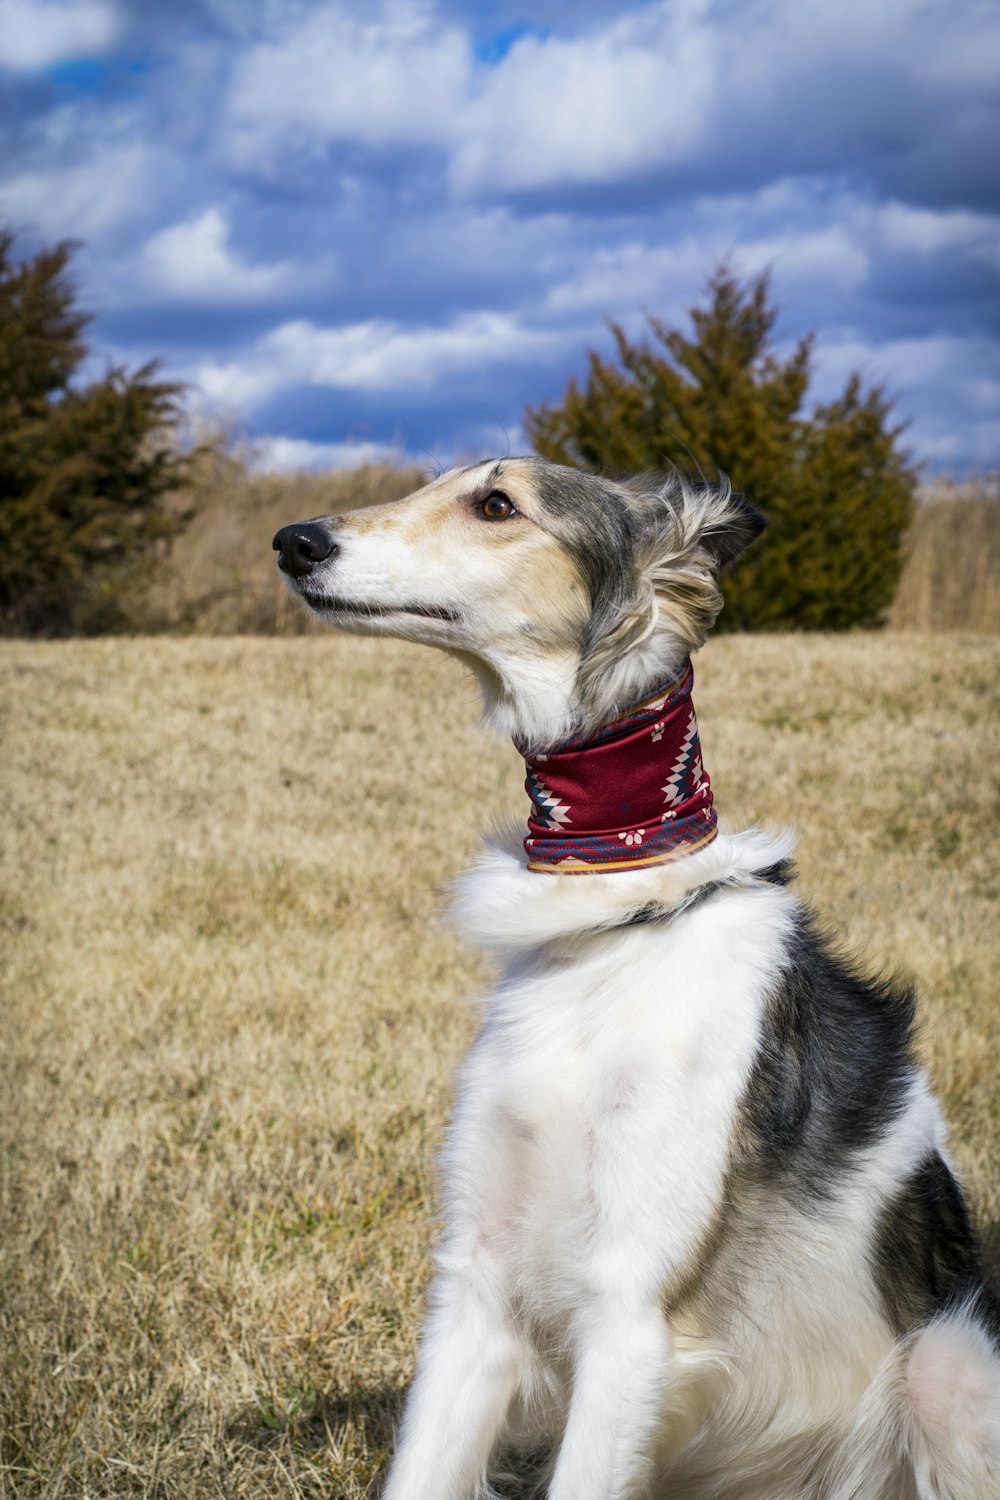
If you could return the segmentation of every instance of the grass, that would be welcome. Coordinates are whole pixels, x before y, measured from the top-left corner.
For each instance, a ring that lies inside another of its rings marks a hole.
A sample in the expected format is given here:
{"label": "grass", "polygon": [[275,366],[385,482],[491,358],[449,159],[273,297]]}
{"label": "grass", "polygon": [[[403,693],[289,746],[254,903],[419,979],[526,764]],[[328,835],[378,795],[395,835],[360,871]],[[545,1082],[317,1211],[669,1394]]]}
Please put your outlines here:
{"label": "grass", "polygon": [[[487,977],[438,920],[442,888],[472,854],[488,807],[525,807],[517,755],[477,735],[473,689],[449,662],[398,643],[309,638],[180,638],[2,645],[0,661],[5,814],[0,850],[5,1022],[0,1074],[0,1495],[27,1498],[373,1495],[412,1362],[434,1222],[433,1160],[448,1108],[451,1075],[475,1024],[464,1001]],[[951,1121],[951,1148],[983,1225],[1000,1222],[1000,1040],[996,1004],[998,644],[987,637],[723,637],[701,654],[696,691],[706,756],[725,817],[800,823],[801,886],[838,934],[917,979],[923,996],[921,1045]]]}

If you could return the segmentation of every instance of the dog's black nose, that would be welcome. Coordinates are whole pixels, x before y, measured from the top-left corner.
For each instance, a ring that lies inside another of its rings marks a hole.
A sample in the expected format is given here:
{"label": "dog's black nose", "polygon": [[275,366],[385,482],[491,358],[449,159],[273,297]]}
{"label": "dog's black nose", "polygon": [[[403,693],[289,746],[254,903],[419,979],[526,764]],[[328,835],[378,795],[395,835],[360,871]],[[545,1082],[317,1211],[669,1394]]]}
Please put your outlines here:
{"label": "dog's black nose", "polygon": [[278,567],[296,579],[309,575],[317,563],[324,561],[337,551],[336,543],[328,530],[317,523],[308,522],[291,524],[280,529],[273,537],[272,546],[279,554]]}

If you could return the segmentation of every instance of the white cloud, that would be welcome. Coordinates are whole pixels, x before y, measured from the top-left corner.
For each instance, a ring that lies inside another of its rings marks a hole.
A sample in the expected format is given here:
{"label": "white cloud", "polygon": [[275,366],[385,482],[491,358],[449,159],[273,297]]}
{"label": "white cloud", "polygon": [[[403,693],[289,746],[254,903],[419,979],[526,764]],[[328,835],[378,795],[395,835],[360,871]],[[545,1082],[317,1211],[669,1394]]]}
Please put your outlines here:
{"label": "white cloud", "polygon": [[229,248],[229,225],[220,211],[213,207],[183,222],[160,230],[149,239],[141,252],[144,281],[156,295],[189,302],[207,301],[229,303],[264,300],[287,283],[292,270],[290,263],[280,262],[267,265],[250,265]]}
{"label": "white cloud", "polygon": [[57,160],[43,166],[18,172],[0,183],[4,216],[17,224],[39,230],[53,237],[78,236],[88,240],[101,236],[127,219],[138,217],[149,209],[148,184],[152,180],[164,181],[154,170],[154,153],[143,139],[131,143],[97,144],[92,154],[83,161],[62,163]]}
{"label": "white cloud", "polygon": [[[736,7],[707,0],[659,0],[573,35],[527,35],[517,40],[498,64],[479,66],[455,129],[450,169],[452,185],[460,193],[535,191],[555,185],[616,184],[633,177],[705,165],[724,172],[745,161],[800,171],[807,160],[824,165],[897,154],[900,135],[912,151],[922,132],[935,143],[943,120],[959,125],[961,113],[977,107],[966,90],[989,85],[991,63],[969,62],[969,36],[981,33],[985,55],[1000,66],[1000,28],[978,1],[975,29],[956,24],[952,0],[774,0]],[[931,121],[928,100],[944,108]]]}
{"label": "white cloud", "polygon": [[358,467],[364,464],[398,462],[401,456],[397,447],[364,441],[318,442],[281,436],[264,436],[254,440],[250,451],[249,464],[256,472],[276,473]]}
{"label": "white cloud", "polygon": [[341,7],[325,6],[311,13],[297,11],[271,39],[248,48],[236,61],[225,106],[229,132],[229,149],[236,159],[250,166],[269,165],[291,147],[315,152],[336,141],[403,146],[445,141],[456,126],[456,115],[467,91],[471,64],[469,43],[465,33],[437,21],[425,6],[394,0],[361,17]]}
{"label": "white cloud", "polygon": [[13,71],[32,71],[75,59],[103,56],[116,43],[121,31],[121,18],[116,7],[105,0],[0,0],[0,67]]}
{"label": "white cloud", "polygon": [[891,250],[926,256],[950,252],[1000,268],[1000,217],[966,210],[937,211],[915,207],[896,201],[889,201],[876,210],[877,227],[883,245]]}
{"label": "white cloud", "polygon": [[525,217],[499,205],[449,204],[406,218],[405,232],[388,236],[379,248],[386,274],[403,282],[411,280],[415,269],[440,279],[449,287],[471,280],[524,286],[537,278],[557,274],[559,266],[586,253],[586,241],[581,241],[578,221],[568,213],[542,212]]}
{"label": "white cloud", "polygon": [[579,273],[549,289],[545,304],[552,312],[589,308],[615,317],[645,306],[659,316],[682,318],[691,296],[700,292],[706,271],[714,262],[728,259],[738,274],[747,278],[772,268],[781,288],[799,282],[851,292],[869,276],[869,257],[848,231],[840,226],[817,230],[793,230],[782,235],[757,238],[737,235],[737,219],[665,246],[633,242],[589,253]]}
{"label": "white cloud", "polygon": [[482,311],[463,315],[444,325],[408,328],[380,319],[325,329],[303,319],[282,324],[259,341],[245,358],[221,364],[207,362],[194,370],[194,378],[212,402],[241,412],[256,409],[282,390],[308,386],[375,391],[403,390],[430,386],[444,377],[472,369],[547,356],[566,347],[567,334],[528,329],[514,314]]}
{"label": "white cloud", "polygon": [[816,349],[815,397],[826,401],[840,394],[849,375],[857,369],[867,385],[882,384],[891,398],[899,398],[895,416],[908,422],[902,441],[920,461],[974,469],[995,468],[1000,446],[1000,369],[995,342],[986,336],[939,334],[876,342],[856,331],[823,338]]}
{"label": "white cloud", "polygon": [[661,316],[675,316],[681,314],[681,306],[677,301],[678,290],[685,296],[702,277],[712,252],[689,239],[677,245],[655,246],[635,241],[608,248],[599,248],[580,257],[580,268],[567,279],[551,286],[545,298],[545,308],[554,313],[587,309],[614,316],[646,306]]}
{"label": "white cloud", "polygon": [[838,225],[809,232],[802,231],[760,239],[741,240],[733,261],[744,275],[754,275],[772,267],[779,285],[787,286],[794,282],[812,283],[850,293],[866,281],[869,274],[869,257],[850,230]]}
{"label": "white cloud", "polygon": [[535,189],[554,181],[580,183],[611,180],[646,167],[683,160],[701,136],[714,105],[718,81],[717,50],[711,30],[701,23],[704,0],[677,0],[669,5],[653,5],[627,15],[610,26],[572,38],[525,36],[480,81],[480,90],[465,111],[451,168],[453,184],[462,192],[484,188]]}
{"label": "white cloud", "polygon": [[245,356],[223,362],[209,360],[199,363],[187,377],[196,384],[195,404],[220,410],[224,415],[241,417],[258,409],[282,389],[299,383],[295,377],[290,378],[262,358],[259,347]]}
{"label": "white cloud", "polygon": [[996,472],[997,455],[1000,450],[1000,420],[982,422],[963,420],[961,424],[929,414],[919,413],[909,426],[904,436],[904,446],[912,451],[919,463],[960,474],[971,472]]}
{"label": "white cloud", "polygon": [[924,63],[926,77],[969,88],[983,86],[993,92],[1000,72],[1000,20],[994,0],[964,0],[961,8],[955,7],[952,11],[953,24],[937,27]]}
{"label": "white cloud", "polygon": [[876,342],[857,332],[846,331],[839,336],[825,336],[816,350],[816,380],[823,399],[841,390],[850,374],[859,369],[867,384],[885,384],[891,393],[915,390],[946,382],[950,396],[954,398],[966,383],[996,366],[996,348],[990,339],[977,335],[968,336],[937,334]]}

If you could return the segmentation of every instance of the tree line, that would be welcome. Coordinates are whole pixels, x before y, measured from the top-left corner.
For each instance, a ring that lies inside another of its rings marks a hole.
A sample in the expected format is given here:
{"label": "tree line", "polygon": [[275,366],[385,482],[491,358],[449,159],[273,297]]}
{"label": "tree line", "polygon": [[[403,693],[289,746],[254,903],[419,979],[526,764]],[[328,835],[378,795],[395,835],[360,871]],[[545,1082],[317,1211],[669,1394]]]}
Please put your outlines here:
{"label": "tree line", "polygon": [[[633,341],[613,322],[614,358],[589,352],[584,380],[571,379],[561,399],[526,408],[525,426],[535,452],[548,459],[616,477],[668,467],[712,477],[722,472],[770,518],[769,530],[725,585],[724,627],[749,630],[870,628],[882,623],[898,582],[917,481],[885,392],[852,374],[839,399],[807,409],[815,336],[803,337],[783,359],[775,348],[776,308],[766,273],[744,283],[724,264],[709,276],[704,303],[691,310],[689,333],[648,315],[646,338]],[[171,501],[189,480],[190,457],[180,439],[183,387],[160,378],[155,362],[131,372],[116,365],[87,380],[89,315],[80,308],[70,268],[75,246],[67,241],[18,260],[10,231],[0,231],[0,631],[46,637],[126,628],[125,593],[154,566],[190,513]]]}

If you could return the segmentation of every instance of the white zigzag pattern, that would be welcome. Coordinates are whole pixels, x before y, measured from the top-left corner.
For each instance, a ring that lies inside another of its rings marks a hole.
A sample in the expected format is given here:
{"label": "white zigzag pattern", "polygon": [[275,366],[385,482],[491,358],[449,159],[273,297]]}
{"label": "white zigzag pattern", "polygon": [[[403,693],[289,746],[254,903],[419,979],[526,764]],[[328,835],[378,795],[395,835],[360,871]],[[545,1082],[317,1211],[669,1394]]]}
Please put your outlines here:
{"label": "white zigzag pattern", "polygon": [[556,798],[549,788],[535,775],[535,797],[536,805],[540,804],[549,826],[560,826],[569,822],[570,814],[569,805],[563,803]]}
{"label": "white zigzag pattern", "polygon": [[679,794],[688,766],[692,744],[697,735],[697,720],[692,711],[687,729],[676,759],[672,767],[667,782],[661,789],[666,798],[668,808],[683,800]]}

